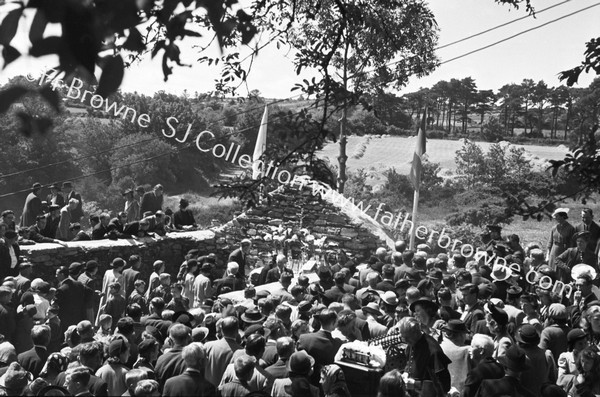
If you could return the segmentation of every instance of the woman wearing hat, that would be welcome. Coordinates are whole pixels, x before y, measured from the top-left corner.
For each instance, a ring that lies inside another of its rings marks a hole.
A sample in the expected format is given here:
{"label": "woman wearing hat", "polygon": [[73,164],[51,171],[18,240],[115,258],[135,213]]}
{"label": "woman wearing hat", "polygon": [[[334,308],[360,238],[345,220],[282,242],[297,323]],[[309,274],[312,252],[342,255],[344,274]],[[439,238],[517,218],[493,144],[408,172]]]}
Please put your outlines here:
{"label": "woman wearing hat", "polygon": [[563,386],[567,392],[568,390],[567,385],[572,381],[572,377],[578,375],[579,371],[577,368],[577,363],[579,360],[579,353],[588,347],[587,334],[582,329],[576,328],[567,333],[568,351],[561,353],[558,359],[558,373],[557,384]]}
{"label": "woman wearing hat", "polygon": [[563,253],[568,248],[573,246],[573,237],[575,233],[575,228],[567,221],[569,209],[567,208],[557,208],[552,215],[553,219],[556,221],[556,225],[552,228],[547,246],[546,258],[551,269],[556,270],[557,264],[555,263],[556,257]]}

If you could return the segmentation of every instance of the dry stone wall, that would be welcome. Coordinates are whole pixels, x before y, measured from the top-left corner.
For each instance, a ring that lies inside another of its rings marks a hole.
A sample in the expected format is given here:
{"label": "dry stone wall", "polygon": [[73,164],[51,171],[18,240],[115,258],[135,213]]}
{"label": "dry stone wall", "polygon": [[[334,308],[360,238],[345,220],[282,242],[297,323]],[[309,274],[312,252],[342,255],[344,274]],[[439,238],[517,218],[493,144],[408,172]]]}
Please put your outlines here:
{"label": "dry stone wall", "polygon": [[359,256],[368,255],[380,246],[391,246],[393,242],[376,221],[350,206],[341,209],[335,199],[335,195],[330,195],[324,199],[317,195],[313,195],[312,180],[301,188],[297,185],[285,185],[270,194],[264,203],[245,212],[226,224],[209,230],[177,233],[170,233],[163,237],[136,239],[105,240],[74,242],[67,243],[68,248],[55,244],[38,244],[21,247],[22,253],[34,266],[34,275],[42,277],[47,280],[52,280],[58,267],[75,262],[84,262],[94,259],[100,264],[100,275],[108,268],[108,264],[117,256],[126,259],[131,255],[136,254],[141,256],[143,264],[142,272],[147,278],[151,272],[151,265],[157,259],[162,259],[167,265],[167,271],[175,276],[187,251],[194,248],[199,249],[201,255],[215,253],[219,259],[218,272],[223,270],[229,253],[237,247],[242,239],[248,238],[253,241],[252,253],[267,261],[273,251],[273,243],[269,238],[275,227],[292,228],[296,231],[305,227],[318,239],[326,238],[326,246],[333,248],[337,247]]}

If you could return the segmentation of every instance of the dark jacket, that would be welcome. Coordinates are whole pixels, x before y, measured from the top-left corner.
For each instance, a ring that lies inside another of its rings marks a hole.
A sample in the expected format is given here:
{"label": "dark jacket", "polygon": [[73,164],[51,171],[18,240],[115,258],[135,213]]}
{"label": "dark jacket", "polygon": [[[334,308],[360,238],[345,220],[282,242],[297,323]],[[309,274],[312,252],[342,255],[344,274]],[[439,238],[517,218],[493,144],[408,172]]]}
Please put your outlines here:
{"label": "dark jacket", "polygon": [[43,211],[42,207],[42,203],[41,199],[32,192],[27,197],[25,202],[20,224],[21,227],[27,227],[32,225],[36,223],[36,219],[38,215],[41,215]]}
{"label": "dark jacket", "polygon": [[29,239],[36,242],[37,243],[50,243],[54,242],[54,239],[42,235],[42,232],[37,225],[33,225],[28,229],[29,235]]}
{"label": "dark jacket", "polygon": [[537,395],[522,387],[517,378],[506,376],[499,379],[484,380],[481,385],[476,395],[478,397],[499,397],[503,396],[520,397],[533,397]]}
{"label": "dark jacket", "polygon": [[84,286],[81,282],[68,278],[62,281],[56,292],[56,302],[59,307],[59,317],[61,321],[61,327],[63,333],[70,325],[74,325],[86,317],[86,307],[94,292],[91,288]]}
{"label": "dark jacket", "polygon": [[182,226],[192,226],[196,225],[196,223],[192,211],[189,209],[182,210],[180,209],[174,213],[173,220],[173,224],[176,229],[182,229]]}
{"label": "dark jacket", "polygon": [[154,214],[157,210],[162,210],[163,198],[162,194],[160,197],[155,195],[154,191],[150,191],[145,193],[142,198],[140,206],[140,213],[142,217],[145,212],[149,211]]}
{"label": "dark jacket", "polygon": [[214,386],[204,378],[203,374],[196,370],[188,368],[180,375],[167,379],[164,386],[163,395],[171,397],[197,396],[198,397],[211,397],[216,395],[216,390]]}
{"label": "dark jacket", "polygon": [[[97,397],[101,397],[108,396],[108,387],[107,382],[100,378],[94,375],[93,371],[90,370],[91,375],[88,384],[88,389],[93,395]],[[66,379],[66,372],[61,372],[57,377],[54,384],[59,386],[64,387]]]}
{"label": "dark jacket", "polygon": [[129,268],[124,270],[122,274],[123,276],[123,281],[124,285],[123,286],[125,294],[124,296],[128,298],[135,288],[134,285],[135,281],[140,278],[140,272],[132,268]]}
{"label": "dark jacket", "polygon": [[26,370],[32,373],[34,377],[38,377],[45,364],[49,354],[47,349],[43,347],[39,346],[34,346],[33,348],[18,355],[17,358],[18,363]]}
{"label": "dark jacket", "polygon": [[83,217],[84,213],[82,207],[82,199],[80,194],[74,191],[71,191],[65,198],[65,203],[68,203],[71,198],[74,198],[78,200],[78,204],[75,210],[71,211],[71,219],[73,223],[78,222],[79,222],[80,218]]}
{"label": "dark jacket", "polygon": [[156,364],[155,371],[156,375],[161,387],[164,387],[166,381],[173,377],[183,374],[186,369],[186,364],[181,354],[182,350],[181,346],[170,350],[159,357]]}
{"label": "dark jacket", "polygon": [[17,259],[17,265],[11,268],[11,258],[10,254],[9,247],[3,239],[0,239],[0,280],[7,276],[16,276],[18,273],[18,266],[20,262],[20,248],[18,243],[11,244]]}
{"label": "dark jacket", "polygon": [[503,366],[490,357],[489,356],[476,366],[471,369],[467,375],[461,397],[474,397],[483,380],[488,379],[498,379],[504,377],[504,371]]}
{"label": "dark jacket", "polygon": [[239,248],[231,252],[228,258],[228,262],[235,262],[239,265],[238,278],[245,278],[245,274],[246,264],[247,255],[244,255],[242,250],[243,249]]}
{"label": "dark jacket", "polygon": [[101,224],[103,223],[99,223],[93,228],[91,238],[93,240],[98,240],[103,239],[105,238],[107,233],[108,233],[108,229]]}

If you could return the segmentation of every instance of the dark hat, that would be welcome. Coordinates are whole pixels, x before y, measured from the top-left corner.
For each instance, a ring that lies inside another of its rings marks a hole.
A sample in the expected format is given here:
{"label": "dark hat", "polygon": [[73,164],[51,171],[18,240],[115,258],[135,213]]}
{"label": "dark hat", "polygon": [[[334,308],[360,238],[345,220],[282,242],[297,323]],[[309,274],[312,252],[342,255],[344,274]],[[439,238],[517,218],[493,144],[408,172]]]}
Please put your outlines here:
{"label": "dark hat", "polygon": [[12,239],[18,236],[18,235],[15,231],[8,229],[5,233],[5,237],[9,239]]}
{"label": "dark hat", "polygon": [[193,315],[186,311],[180,311],[173,314],[172,321],[174,323],[178,323],[183,324],[190,328],[193,328],[194,319]]}
{"label": "dark hat", "polygon": [[383,269],[384,263],[379,261],[377,261],[377,262],[372,265],[371,264],[371,269],[380,273],[381,274]]}
{"label": "dark hat", "polygon": [[263,289],[261,290],[257,290],[256,293],[256,298],[257,300],[263,298],[265,298],[271,295],[270,291],[266,290],[267,289]]}
{"label": "dark hat", "polygon": [[412,303],[409,308],[411,312],[414,312],[417,305],[421,305],[421,306],[430,308],[433,310],[437,311],[439,307],[438,304],[427,298],[423,297]]}
{"label": "dark hat", "polygon": [[499,265],[495,265],[491,273],[491,278],[496,281],[504,281],[511,277],[511,271],[507,266]]}
{"label": "dark hat", "polygon": [[405,274],[405,278],[410,281],[417,281],[421,279],[420,274],[416,269],[412,268],[411,269],[406,271]]}
{"label": "dark hat", "polygon": [[68,270],[71,272],[80,271],[83,266],[83,264],[78,262],[75,262],[71,263]]}
{"label": "dark hat", "polygon": [[503,309],[499,308],[491,302],[487,302],[487,307],[492,317],[496,322],[498,325],[503,326],[508,324],[509,318],[507,313]]}
{"label": "dark hat", "polygon": [[138,349],[139,353],[144,353],[149,351],[159,344],[155,338],[146,338],[141,341],[138,345]]}
{"label": "dark hat", "polygon": [[258,323],[257,324],[253,324],[247,327],[244,332],[243,336],[246,338],[253,334],[257,334],[265,336],[265,329],[262,324]]}
{"label": "dark hat", "polygon": [[339,282],[344,282],[345,280],[345,274],[342,272],[336,272],[334,275],[334,281]]}
{"label": "dark hat", "polygon": [[579,328],[575,328],[570,331],[567,335],[567,340],[569,344],[572,344],[577,341],[583,339],[587,338],[587,336],[586,332]]}
{"label": "dark hat", "polygon": [[309,301],[303,301],[299,303],[297,307],[299,313],[300,312],[309,312],[312,308],[312,303]]}
{"label": "dark hat", "polygon": [[202,342],[205,340],[209,333],[209,329],[205,327],[198,327],[192,329],[192,341],[195,342]]}
{"label": "dark hat", "polygon": [[452,294],[450,290],[446,288],[443,288],[438,291],[437,295],[440,301],[441,300],[448,301],[452,299]]}
{"label": "dark hat", "polygon": [[71,396],[72,394],[65,388],[61,386],[55,385],[49,385],[44,387],[38,391],[37,396]]}
{"label": "dark hat", "polygon": [[537,345],[540,341],[540,337],[537,331],[533,325],[525,324],[519,328],[515,336],[516,340],[519,342],[527,344]]}
{"label": "dark hat", "polygon": [[315,363],[314,358],[308,354],[305,350],[301,350],[292,354],[288,361],[287,368],[290,372],[301,375],[308,375],[313,367]]}
{"label": "dark hat", "polygon": [[72,182],[66,181],[68,182],[63,182],[62,185],[63,189],[65,187],[72,187]]}
{"label": "dark hat", "polygon": [[265,316],[262,314],[256,309],[248,309],[250,310],[246,310],[241,316],[241,319],[246,323],[251,324],[260,323],[265,320]]}
{"label": "dark hat", "polygon": [[371,314],[374,316],[381,316],[382,314],[377,303],[373,302],[369,302],[367,305],[362,307],[362,310],[364,314]]}
{"label": "dark hat", "polygon": [[60,209],[61,207],[59,205],[53,204],[49,206],[49,211],[61,210]]}
{"label": "dark hat", "polygon": [[181,199],[180,200],[179,205],[184,207],[189,205],[189,201],[187,199],[183,198]]}
{"label": "dark hat", "polygon": [[530,368],[529,361],[524,350],[517,346],[513,345],[506,350],[506,355],[498,357],[497,361],[498,360],[501,364],[510,369],[517,372],[522,372]]}
{"label": "dark hat", "polygon": [[123,353],[127,348],[126,342],[122,339],[121,338],[117,338],[111,342],[109,346],[108,353],[109,351],[109,357],[116,357]]}
{"label": "dark hat", "polygon": [[447,324],[442,327],[442,330],[450,332],[459,333],[469,333],[469,331],[463,321],[456,319],[451,319],[453,320],[449,320]]}

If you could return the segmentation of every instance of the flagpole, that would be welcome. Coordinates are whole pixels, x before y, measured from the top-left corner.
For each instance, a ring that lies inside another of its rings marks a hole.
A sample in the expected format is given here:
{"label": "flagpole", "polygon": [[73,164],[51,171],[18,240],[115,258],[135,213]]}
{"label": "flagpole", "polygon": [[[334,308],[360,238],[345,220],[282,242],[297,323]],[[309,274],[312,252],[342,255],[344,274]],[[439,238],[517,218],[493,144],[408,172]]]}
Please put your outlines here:
{"label": "flagpole", "polygon": [[[419,196],[421,176],[419,174],[417,181],[414,191],[413,201],[412,220],[412,226],[410,232],[410,240],[409,249],[413,251],[415,250],[415,240],[416,230],[418,227],[417,221],[418,217],[418,210]],[[426,134],[427,114],[428,110],[425,106],[420,126],[421,130],[417,137],[417,149],[421,157],[425,150],[424,146],[421,146],[420,138],[423,137],[422,139],[425,140]],[[418,172],[422,172],[421,170]]]}

